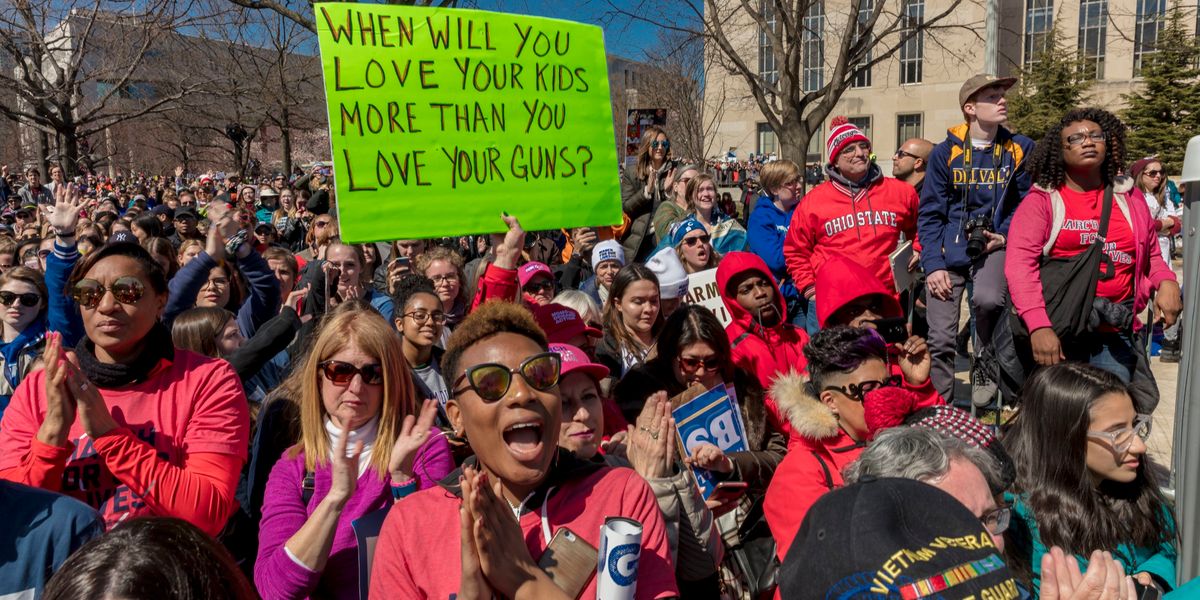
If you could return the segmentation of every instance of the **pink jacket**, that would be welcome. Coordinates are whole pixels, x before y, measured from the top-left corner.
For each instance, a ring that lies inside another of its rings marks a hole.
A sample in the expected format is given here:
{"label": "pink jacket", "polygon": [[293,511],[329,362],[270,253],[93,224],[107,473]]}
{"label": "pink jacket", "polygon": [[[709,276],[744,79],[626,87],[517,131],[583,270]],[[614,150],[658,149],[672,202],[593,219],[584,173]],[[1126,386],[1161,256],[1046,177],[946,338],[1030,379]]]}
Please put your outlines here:
{"label": "pink jacket", "polygon": [[[1052,223],[1052,203],[1050,193],[1035,185],[1017,208],[1010,228],[1005,265],[1005,272],[1014,307],[1030,331],[1051,326],[1045,305],[1040,270],[1043,248],[1050,236]],[[1163,259],[1157,240],[1157,229],[1141,192],[1132,186],[1132,181],[1127,178],[1119,178],[1113,187],[1119,202],[1123,194],[1125,210],[1112,212],[1112,218],[1128,218],[1136,241],[1134,272],[1135,292],[1135,314],[1140,313],[1148,304],[1150,290],[1157,289],[1162,281],[1176,281],[1175,274]]]}

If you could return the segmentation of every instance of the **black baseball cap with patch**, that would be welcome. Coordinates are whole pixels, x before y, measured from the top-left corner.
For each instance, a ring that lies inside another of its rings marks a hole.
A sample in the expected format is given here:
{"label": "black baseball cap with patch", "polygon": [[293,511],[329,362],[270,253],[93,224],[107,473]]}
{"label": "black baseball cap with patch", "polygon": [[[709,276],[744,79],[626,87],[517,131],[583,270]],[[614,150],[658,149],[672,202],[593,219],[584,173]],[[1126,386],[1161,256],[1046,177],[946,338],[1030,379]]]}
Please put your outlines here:
{"label": "black baseball cap with patch", "polygon": [[898,600],[987,598],[1003,600],[1021,597],[1017,583],[980,519],[949,494],[919,481],[893,478],[870,479],[826,493],[810,508],[780,568],[780,590],[783,598],[805,600],[894,598]]}

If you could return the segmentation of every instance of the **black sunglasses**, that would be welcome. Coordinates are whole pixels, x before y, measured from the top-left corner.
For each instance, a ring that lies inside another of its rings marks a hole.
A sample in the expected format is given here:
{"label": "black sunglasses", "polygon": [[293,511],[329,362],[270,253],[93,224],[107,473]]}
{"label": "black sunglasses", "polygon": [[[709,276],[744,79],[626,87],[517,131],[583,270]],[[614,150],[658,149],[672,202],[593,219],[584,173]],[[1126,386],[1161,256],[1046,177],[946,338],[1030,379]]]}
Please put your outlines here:
{"label": "black sunglasses", "polygon": [[524,291],[533,294],[542,291],[553,291],[555,286],[554,281],[547,279],[540,282],[531,282],[526,284],[523,288]]}
{"label": "black sunglasses", "polygon": [[[520,374],[531,388],[537,391],[547,391],[558,384],[561,368],[561,356],[553,351],[534,355],[524,361],[515,369],[510,370],[507,366],[495,363],[488,363],[472,366],[454,381],[452,394],[456,396],[471,388],[484,402],[494,402],[503,398],[510,388],[514,374]],[[458,387],[465,379],[468,385],[464,387]]]}
{"label": "black sunglasses", "polygon": [[106,291],[111,291],[115,299],[121,304],[132,305],[140,301],[144,294],[145,287],[141,281],[134,276],[119,277],[109,288],[94,279],[82,279],[74,286],[71,292],[72,298],[83,308],[92,309],[97,308]]}
{"label": "black sunglasses", "polygon": [[23,307],[35,307],[41,300],[41,296],[36,293],[23,293],[19,294],[8,291],[0,291],[0,304],[7,307],[12,306],[18,299]]}
{"label": "black sunglasses", "polygon": [[340,386],[345,386],[350,384],[355,375],[360,375],[364,383],[370,385],[378,385],[382,383],[384,378],[383,366],[379,364],[369,364],[358,367],[349,363],[333,360],[329,360],[318,364],[325,378],[335,385]]}
{"label": "black sunglasses", "polygon": [[656,140],[652,141],[650,145],[653,150],[658,148],[669,149],[671,145],[670,141],[663,141],[661,142]]}
{"label": "black sunglasses", "polygon": [[847,386],[826,386],[823,391],[837,391],[859,402],[863,401],[866,394],[884,387],[896,387],[902,384],[902,378],[899,376],[892,376],[882,381],[867,381],[857,384],[850,384]]}

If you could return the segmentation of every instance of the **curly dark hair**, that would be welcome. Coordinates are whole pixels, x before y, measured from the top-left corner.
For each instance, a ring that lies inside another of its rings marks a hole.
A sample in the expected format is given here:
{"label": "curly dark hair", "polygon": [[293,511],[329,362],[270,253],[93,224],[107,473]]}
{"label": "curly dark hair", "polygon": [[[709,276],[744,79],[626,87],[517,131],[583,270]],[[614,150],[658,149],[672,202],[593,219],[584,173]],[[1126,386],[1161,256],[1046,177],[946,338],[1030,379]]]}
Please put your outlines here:
{"label": "curly dark hair", "polygon": [[820,330],[803,349],[806,359],[812,385],[818,390],[824,388],[826,378],[835,373],[847,373],[856,369],[866,361],[872,359],[887,360],[887,349],[885,341],[872,329],[840,325]]}
{"label": "curly dark hair", "polygon": [[441,360],[441,372],[449,383],[458,377],[459,363],[463,353],[470,347],[481,341],[501,333],[512,333],[526,337],[534,341],[544,350],[548,350],[548,343],[545,333],[538,325],[534,317],[526,308],[510,302],[494,300],[485,303],[466,317],[454,330],[446,346],[446,351]]}
{"label": "curly dark hair", "polygon": [[400,314],[406,307],[409,300],[418,293],[427,293],[437,297],[436,291],[432,280],[421,274],[411,273],[403,276],[400,280],[396,282],[395,290],[392,297],[394,306],[399,310],[396,316],[397,320],[401,318]]}
{"label": "curly dark hair", "polygon": [[1065,184],[1066,170],[1062,152],[1061,133],[1066,126],[1072,123],[1086,120],[1097,123],[1107,135],[1104,160],[1101,166],[1101,175],[1105,185],[1110,185],[1121,173],[1125,163],[1126,141],[1126,126],[1117,116],[1103,109],[1097,108],[1077,108],[1069,111],[1054,125],[1049,128],[1034,150],[1027,166],[1036,184],[1047,190],[1059,189]]}

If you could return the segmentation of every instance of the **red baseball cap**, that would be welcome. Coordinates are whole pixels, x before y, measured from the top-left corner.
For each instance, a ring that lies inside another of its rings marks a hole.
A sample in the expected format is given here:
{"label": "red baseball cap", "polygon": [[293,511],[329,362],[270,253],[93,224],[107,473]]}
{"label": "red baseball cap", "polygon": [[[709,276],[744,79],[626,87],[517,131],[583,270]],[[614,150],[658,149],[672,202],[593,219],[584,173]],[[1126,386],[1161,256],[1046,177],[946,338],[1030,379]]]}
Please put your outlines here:
{"label": "red baseball cap", "polygon": [[577,311],[567,306],[555,303],[542,306],[533,306],[532,310],[536,320],[547,336],[548,342],[565,344],[582,333],[592,337],[603,337],[603,332],[586,324]]}
{"label": "red baseball cap", "polygon": [[577,347],[568,344],[556,343],[550,343],[549,350],[560,355],[562,361],[560,375],[560,379],[570,373],[578,371],[590,376],[597,381],[603,379],[609,375],[609,369],[602,365],[591,362],[587,354]]}
{"label": "red baseball cap", "polygon": [[518,272],[519,283],[522,288],[538,274],[543,274],[553,280],[553,273],[549,267],[543,263],[535,261],[530,261],[519,267]]}

